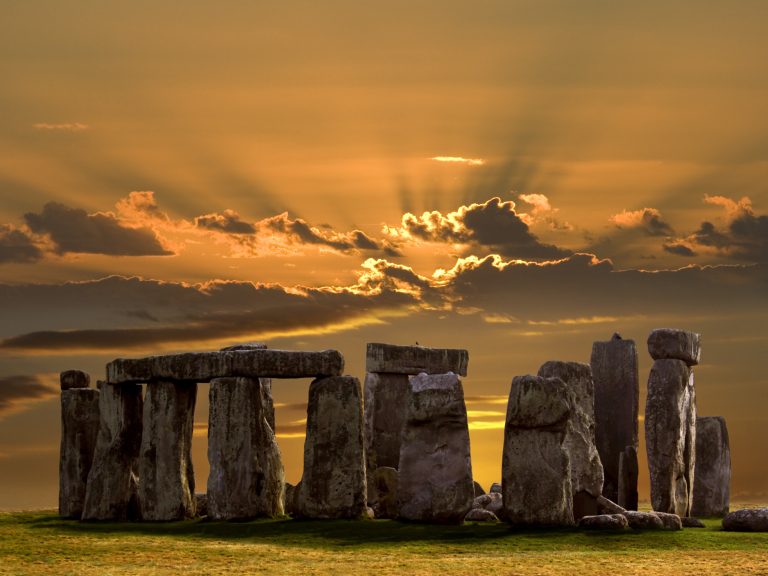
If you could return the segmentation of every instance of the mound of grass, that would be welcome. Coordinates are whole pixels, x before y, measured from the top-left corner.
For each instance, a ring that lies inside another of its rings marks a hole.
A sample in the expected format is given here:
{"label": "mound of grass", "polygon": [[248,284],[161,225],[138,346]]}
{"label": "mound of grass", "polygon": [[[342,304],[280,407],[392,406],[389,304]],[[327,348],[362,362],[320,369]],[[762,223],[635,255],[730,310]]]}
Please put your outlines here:
{"label": "mound of grass", "polygon": [[582,532],[575,530],[518,530],[503,524],[492,525],[474,524],[447,527],[409,524],[385,520],[355,522],[331,521],[264,520],[240,523],[193,521],[155,524],[133,523],[84,523],[59,519],[53,512],[0,514],[0,574],[223,574],[228,572],[263,574],[440,574],[596,574],[647,575],[666,574],[768,574],[768,534],[721,532],[719,520],[707,520],[705,529],[688,529],[678,532],[629,531],[621,533]]}

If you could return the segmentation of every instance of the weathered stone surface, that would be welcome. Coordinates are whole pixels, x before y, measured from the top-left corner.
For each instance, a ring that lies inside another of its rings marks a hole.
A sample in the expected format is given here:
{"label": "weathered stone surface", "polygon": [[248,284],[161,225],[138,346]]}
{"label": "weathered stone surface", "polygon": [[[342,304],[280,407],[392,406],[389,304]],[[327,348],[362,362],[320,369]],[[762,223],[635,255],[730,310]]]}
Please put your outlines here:
{"label": "weathered stone surface", "polygon": [[384,374],[367,372],[365,382],[365,424],[366,464],[367,470],[372,471],[380,467],[397,468],[399,464],[400,448],[402,430],[405,419],[410,377],[404,374]]}
{"label": "weathered stone surface", "polygon": [[493,483],[490,488],[489,493],[502,493],[502,484],[500,483]]}
{"label": "weathered stone surface", "polygon": [[139,463],[139,502],[141,519],[148,521],[168,521],[195,517],[194,487],[195,482],[191,456],[191,449],[197,388],[197,384],[184,384],[160,381],[148,385],[144,402],[142,439]]}
{"label": "weathered stone surface", "polygon": [[723,530],[729,531],[752,532],[768,532],[768,508],[758,508],[756,509],[743,509],[732,512],[726,515],[722,522]]}
{"label": "weathered stone surface", "polygon": [[480,485],[477,481],[473,481],[473,493],[475,498],[486,493],[481,484]]}
{"label": "weathered stone surface", "polygon": [[681,517],[675,514],[666,513],[662,512],[654,512],[660,518],[665,529],[670,530],[681,530],[682,526]]}
{"label": "weathered stone surface", "polygon": [[646,530],[650,529],[655,530],[660,530],[664,528],[664,523],[660,517],[654,512],[625,511],[623,514],[627,519],[630,528],[635,529],[642,529]]}
{"label": "weathered stone surface", "polygon": [[307,430],[304,449],[304,469],[298,495],[297,514],[309,518],[358,518],[365,515],[367,507],[363,420],[362,392],[358,379],[350,376],[316,379],[310,386],[307,413]]}
{"label": "weathered stone surface", "polygon": [[603,496],[598,496],[596,500],[597,507],[600,514],[622,514],[627,511],[626,509],[607,498]]}
{"label": "weathered stone surface", "polygon": [[269,422],[262,381],[257,378],[220,378],[211,381],[209,394],[208,457],[210,468],[207,486],[209,517],[219,520],[246,519],[264,516],[270,517],[283,514],[284,473],[280,450]]}
{"label": "weathered stone surface", "polygon": [[470,455],[470,445],[466,407],[461,382],[455,374],[428,375],[423,373],[412,378],[408,395],[406,420],[403,430],[399,466],[399,480],[398,497],[400,518],[413,521],[440,523],[461,523],[471,507],[474,491]]}
{"label": "weathered stone surface", "polygon": [[502,465],[502,488],[505,520],[513,524],[536,525],[572,525],[574,521],[573,514],[569,456],[564,444],[571,409],[568,389],[561,379],[527,375],[515,377],[511,385],[506,418]]}
{"label": "weathered stone surface", "polygon": [[294,508],[294,503],[296,492],[296,487],[288,482],[285,482],[284,503],[284,513],[288,515],[293,515],[295,512]]}
{"label": "weathered stone surface", "polygon": [[692,370],[682,361],[674,359],[655,360],[650,373],[645,417],[646,443],[650,476],[652,506],[655,511],[672,513],[682,516],[689,516],[693,489],[695,457],[695,394]]}
{"label": "weathered stone surface", "polygon": [[728,433],[724,417],[697,417],[696,422],[696,445],[695,478],[691,514],[702,517],[723,516],[729,512],[731,463]]}
{"label": "weathered stone surface", "polygon": [[198,517],[208,516],[208,497],[206,493],[195,493],[196,513]]}
{"label": "weathered stone surface", "polygon": [[91,467],[99,429],[99,390],[84,388],[70,388],[61,391],[61,433],[59,475],[59,514],[66,518],[81,518],[86,492],[87,480]]}
{"label": "weathered stone surface", "polygon": [[110,520],[119,521],[135,519],[135,504],[138,494],[138,465],[142,434],[142,422],[143,402],[141,385],[116,385],[99,382],[99,402],[100,422],[93,463],[88,478],[88,482],[82,520]]}
{"label": "weathered stone surface", "polygon": [[628,522],[625,516],[621,514],[604,514],[602,515],[583,516],[578,522],[578,527],[582,529],[595,530],[625,530],[628,526]]}
{"label": "weathered stone surface", "polygon": [[595,499],[602,493],[603,479],[603,469],[595,443],[594,386],[590,365],[574,362],[548,361],[539,370],[538,375],[545,378],[560,378],[567,386],[571,408],[570,415],[570,424],[567,428],[564,446],[569,453],[573,500],[573,512],[575,520],[587,515],[597,515]]}
{"label": "weathered stone surface", "polygon": [[465,522],[499,522],[499,518],[492,512],[486,509],[478,508],[474,509],[473,507],[466,515],[464,519]]}
{"label": "weathered stone surface", "polygon": [[[638,425],[639,393],[638,356],[634,340],[623,340],[617,333],[610,341],[594,341],[590,363],[593,375],[595,391],[595,441],[604,472],[603,495],[616,503],[619,499],[619,459],[626,446],[638,447]],[[637,485],[633,487],[626,487],[625,491],[637,490]]]}
{"label": "weathered stone surface", "polygon": [[[263,395],[263,403],[265,411],[265,416],[273,432],[275,431],[275,416],[274,405],[272,395],[272,383],[271,378],[260,378]],[[244,343],[223,348],[219,351],[224,352],[257,350],[268,349],[266,343]]]}
{"label": "weathered stone surface", "polygon": [[452,372],[461,376],[467,376],[468,358],[468,351],[461,349],[448,349],[430,348],[419,346],[405,346],[377,343],[367,343],[366,371],[371,372],[414,375],[422,373],[433,374],[440,374]]}
{"label": "weathered stone surface", "polygon": [[689,366],[697,365],[700,361],[700,335],[689,331],[674,329],[663,328],[653,330],[650,334],[648,340],[648,349],[649,353],[654,360],[669,359],[675,359],[684,361]]}
{"label": "weathered stone surface", "polygon": [[680,517],[681,523],[684,528],[706,528],[705,524],[699,519],[694,517]]}
{"label": "weathered stone surface", "polygon": [[398,472],[395,468],[389,467],[380,467],[368,474],[368,504],[373,510],[376,518],[396,518],[398,514]]}
{"label": "weathered stone surface", "polygon": [[80,370],[69,370],[60,373],[60,387],[62,391],[65,390],[77,388],[88,388],[90,385],[90,375]]}
{"label": "weathered stone surface", "polygon": [[227,377],[293,378],[333,376],[340,375],[344,367],[344,359],[338,351],[306,352],[263,349],[248,349],[237,351],[190,353],[147,357],[138,359],[116,359],[107,365],[108,381],[112,383],[140,383],[158,381],[171,381],[193,383],[208,382],[212,379]]}
{"label": "weathered stone surface", "polygon": [[489,494],[481,495],[475,498],[472,503],[472,508],[474,509],[479,508],[491,511],[496,515],[500,517],[503,516],[503,499],[501,493],[491,493]]}
{"label": "weathered stone surface", "polygon": [[637,510],[638,506],[638,492],[637,488],[639,471],[637,449],[633,446],[628,446],[621,452],[619,460],[618,504],[628,510]]}

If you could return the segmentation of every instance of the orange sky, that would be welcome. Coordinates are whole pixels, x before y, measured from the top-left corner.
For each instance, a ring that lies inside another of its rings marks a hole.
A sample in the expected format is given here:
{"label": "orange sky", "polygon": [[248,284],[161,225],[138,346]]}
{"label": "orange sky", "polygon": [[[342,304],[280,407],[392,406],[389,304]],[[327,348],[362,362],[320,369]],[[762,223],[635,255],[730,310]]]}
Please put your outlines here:
{"label": "orange sky", "polygon": [[[0,199],[0,508],[53,505],[57,499],[58,371],[81,367],[98,379],[111,358],[183,350],[207,350],[242,341],[267,341],[271,348],[342,350],[349,373],[363,378],[366,341],[468,348],[471,366],[464,384],[469,403],[474,474],[484,484],[499,480],[504,403],[513,375],[535,372],[546,359],[588,361],[592,342],[617,332],[639,343],[642,393],[650,366],[644,339],[655,326],[681,327],[703,333],[703,364],[695,370],[700,415],[724,415],[732,435],[734,497],[768,500],[766,379],[759,361],[766,347],[768,238],[768,72],[766,68],[768,6],[764,1],[619,3],[558,1],[390,2],[379,8],[347,1],[250,3],[227,0],[214,4],[29,0],[9,3],[0,22]],[[289,481],[300,478],[307,381],[275,384],[278,428]],[[199,487],[205,486],[205,386],[199,393],[195,458]],[[647,470],[641,469],[641,497],[647,497]]]}

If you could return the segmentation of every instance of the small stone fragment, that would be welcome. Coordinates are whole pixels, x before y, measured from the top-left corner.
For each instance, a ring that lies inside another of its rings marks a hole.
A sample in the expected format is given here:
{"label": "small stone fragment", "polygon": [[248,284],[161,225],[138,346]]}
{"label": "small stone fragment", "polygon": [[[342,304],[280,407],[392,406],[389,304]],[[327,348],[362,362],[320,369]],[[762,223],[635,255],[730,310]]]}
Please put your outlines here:
{"label": "small stone fragment", "polygon": [[464,518],[464,522],[499,522],[499,518],[492,512],[486,509],[479,508],[481,509],[473,509],[468,512]]}
{"label": "small stone fragment", "polygon": [[768,532],[768,508],[759,508],[755,509],[741,509],[730,513],[725,516],[722,523],[723,530],[729,531],[750,532]]}
{"label": "small stone fragment", "polygon": [[493,483],[490,488],[489,493],[497,493],[501,494],[502,492],[502,484],[500,483]]}
{"label": "small stone fragment", "polygon": [[604,514],[602,515],[583,516],[578,522],[578,527],[582,529],[593,530],[625,530],[628,526],[628,520],[623,514]]}
{"label": "small stone fragment", "polygon": [[472,505],[472,509],[479,508],[488,510],[500,517],[503,515],[503,499],[501,493],[491,493],[479,496],[474,499]]}
{"label": "small stone fragment", "polygon": [[88,388],[90,385],[90,375],[80,370],[69,370],[60,373],[60,387],[62,391],[65,390],[79,388]]}
{"label": "small stone fragment", "polygon": [[684,362],[689,366],[697,365],[700,361],[700,335],[689,331],[674,329],[663,328],[653,330],[650,334],[648,340],[648,349],[649,353],[654,360],[671,359],[676,359]]}

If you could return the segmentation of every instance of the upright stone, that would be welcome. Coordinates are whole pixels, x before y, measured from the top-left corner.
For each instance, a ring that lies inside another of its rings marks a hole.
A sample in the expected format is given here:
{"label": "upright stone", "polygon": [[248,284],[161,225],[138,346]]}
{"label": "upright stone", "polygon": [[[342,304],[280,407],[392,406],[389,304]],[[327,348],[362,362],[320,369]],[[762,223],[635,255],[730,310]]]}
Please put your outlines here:
{"label": "upright stone", "polygon": [[132,384],[118,385],[99,382],[99,400],[100,424],[94,459],[88,478],[88,483],[82,520],[120,520],[135,519],[138,493],[138,465],[142,434],[142,417],[143,403],[141,386]]}
{"label": "upright stone", "polygon": [[691,515],[699,517],[725,516],[729,511],[731,463],[728,433],[724,417],[698,417],[696,421],[696,441],[695,479]]}
{"label": "upright stone", "polygon": [[208,517],[219,520],[246,519],[262,516],[276,516],[284,513],[284,473],[280,452],[272,428],[268,422],[269,414],[263,382],[257,378],[222,378],[211,380],[209,393],[208,458],[210,466],[207,489],[208,499]]}
{"label": "upright stone", "polygon": [[512,383],[507,409],[502,465],[502,489],[505,520],[513,524],[532,525],[574,525],[569,454],[564,444],[571,411],[569,391],[564,382],[558,378],[549,378],[527,375],[515,377]]}
{"label": "upright stone", "polygon": [[567,386],[571,408],[569,425],[567,429],[564,445],[569,454],[573,502],[573,513],[576,520],[584,516],[598,514],[596,499],[602,494],[603,480],[603,468],[595,443],[594,386],[590,365],[574,362],[549,361],[540,367],[538,375],[545,378],[560,378]]}
{"label": "upright stone", "polygon": [[99,427],[99,391],[85,387],[90,381],[88,375],[79,371],[69,371],[61,374],[61,433],[59,475],[59,514],[66,518],[80,518],[82,514],[85,498],[88,477],[92,463]]}
{"label": "upright stone", "polygon": [[619,466],[618,499],[618,504],[627,510],[637,511],[638,506],[638,492],[637,488],[639,471],[637,449],[633,446],[628,446],[620,453]]}
{"label": "upright stone", "polygon": [[[263,404],[267,421],[274,432],[275,430],[275,416],[273,399],[272,394],[272,382],[271,378],[260,378],[263,400]],[[220,352],[260,350],[267,349],[267,345],[263,343],[244,343],[223,348]]]}
{"label": "upright stone", "polygon": [[398,471],[398,501],[400,518],[412,521],[436,523],[461,523],[472,505],[474,494],[467,415],[462,385],[458,377],[452,373],[433,375],[422,373],[411,378],[407,401],[406,419],[403,429]]}
{"label": "upright stone", "polygon": [[[638,449],[638,420],[639,398],[638,356],[634,340],[623,340],[617,333],[611,340],[594,342],[590,361],[595,388],[595,441],[604,471],[603,495],[616,503],[619,499],[619,463],[620,455],[628,445]],[[637,485],[633,487],[625,487],[625,490],[637,490]]]}
{"label": "upright stone", "polygon": [[367,372],[365,382],[365,421],[366,467],[371,473],[379,467],[397,468],[399,464],[401,435],[406,413],[408,391],[410,387],[408,375],[398,374]]}
{"label": "upright stone", "polygon": [[646,444],[649,469],[652,506],[655,511],[677,514],[682,517],[690,515],[694,481],[695,451],[695,391],[692,371],[684,361],[675,359],[661,359],[654,362],[649,378],[645,418]]}
{"label": "upright stone", "polygon": [[304,449],[304,467],[302,479],[298,488],[297,515],[309,518],[360,518],[367,512],[364,443],[362,395],[358,379],[350,376],[340,376],[315,380],[310,384],[307,414],[307,430]]}
{"label": "upright stone", "polygon": [[144,405],[142,438],[139,467],[139,501],[141,518],[146,521],[168,521],[195,517],[194,475],[191,457],[191,448],[197,388],[197,384],[182,384],[164,381],[158,381],[147,385]]}

